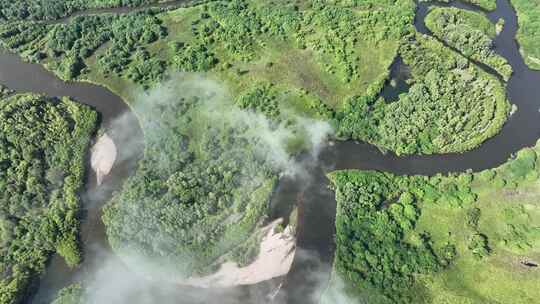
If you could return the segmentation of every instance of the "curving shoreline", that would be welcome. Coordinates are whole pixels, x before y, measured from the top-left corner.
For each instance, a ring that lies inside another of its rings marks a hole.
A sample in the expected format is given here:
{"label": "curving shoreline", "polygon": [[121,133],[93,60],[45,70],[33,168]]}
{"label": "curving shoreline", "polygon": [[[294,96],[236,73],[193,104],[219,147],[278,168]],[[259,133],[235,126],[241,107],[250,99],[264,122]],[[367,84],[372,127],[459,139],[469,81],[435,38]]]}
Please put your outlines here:
{"label": "curving shoreline", "polygon": [[[333,232],[333,195],[324,189],[327,182],[323,174],[330,169],[355,169],[387,171],[398,174],[423,174],[428,175],[461,171],[471,169],[475,171],[495,167],[505,162],[512,154],[525,147],[533,145],[540,136],[540,129],[538,109],[540,102],[533,98],[540,96],[540,72],[529,70],[521,56],[515,37],[517,30],[517,17],[508,0],[497,0],[497,11],[486,13],[491,21],[503,16],[506,22],[503,31],[495,38],[496,51],[508,60],[515,72],[507,83],[507,94],[511,102],[518,105],[518,111],[510,117],[500,133],[475,150],[459,154],[433,155],[398,157],[392,154],[383,154],[374,146],[366,143],[340,142],[326,148],[321,156],[320,163],[312,171],[315,181],[308,191],[304,216],[298,237],[298,247],[314,250],[320,255],[324,263],[331,263]],[[0,54],[0,82],[15,90],[40,93],[52,96],[70,95],[79,101],[92,106],[101,113],[102,122],[106,126],[124,112],[132,116],[132,126],[138,129],[141,139],[143,133],[133,112],[124,100],[103,86],[89,83],[65,83],[39,65],[22,62],[18,56],[10,54]],[[88,244],[97,239],[105,241],[99,218],[99,207],[94,206],[83,225],[83,240]],[[106,179],[119,185],[134,170],[136,163],[134,158],[111,168],[111,176]],[[289,291],[304,283],[294,278],[302,278],[303,265],[301,259],[295,258],[285,289]],[[417,19],[415,24],[419,32],[423,32],[423,20],[427,13],[427,8],[434,3],[418,3]],[[126,152],[119,145],[118,150],[119,157]],[[293,295],[289,299],[295,303],[298,298]],[[448,5],[459,6],[458,2],[452,2]],[[49,273],[60,269],[51,268]]]}
{"label": "curving shoreline", "polygon": [[231,262],[227,262],[221,265],[218,271],[210,275],[203,277],[194,277],[184,280],[180,280],[180,284],[185,285],[207,288],[217,288],[232,287],[242,285],[250,285],[258,283],[287,275],[290,270],[296,250],[296,240],[294,234],[294,228],[287,226],[281,233],[275,230],[283,223],[283,219],[277,219],[260,230],[264,235],[260,244],[259,254],[252,263],[244,267],[240,267],[235,263]]}

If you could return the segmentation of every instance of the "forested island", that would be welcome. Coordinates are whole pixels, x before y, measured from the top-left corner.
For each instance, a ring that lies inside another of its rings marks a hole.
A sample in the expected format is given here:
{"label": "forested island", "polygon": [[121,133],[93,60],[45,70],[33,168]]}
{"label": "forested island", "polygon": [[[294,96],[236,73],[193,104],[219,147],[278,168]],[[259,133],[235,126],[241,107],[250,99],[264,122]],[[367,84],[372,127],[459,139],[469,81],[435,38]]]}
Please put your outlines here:
{"label": "forested island", "polygon": [[[184,1],[132,0],[0,1],[0,46],[29,62],[39,64],[66,82],[84,82],[103,86],[121,97],[138,119],[144,134],[144,152],[133,173],[107,203],[102,217],[111,249],[133,270],[148,277],[183,284],[210,277],[227,264],[241,268],[250,266],[260,257],[266,235],[295,239],[297,209],[293,200],[278,225],[271,202],[283,177],[309,180],[306,165],[297,160],[308,154],[316,164],[321,149],[329,141],[362,140],[395,157],[467,153],[498,135],[517,108],[507,96],[507,87],[514,71],[508,60],[496,51],[495,42],[505,25],[503,18],[495,23],[485,15],[497,7],[495,0],[463,0],[475,10],[433,5],[423,21],[430,35],[419,32],[415,18],[420,3],[412,0],[276,0]],[[327,174],[337,201],[334,271],[329,289],[343,280],[346,295],[362,303],[530,303],[537,297],[539,249],[538,194],[538,147],[523,149],[503,166],[483,171],[430,176],[392,174],[378,171],[344,170]],[[84,256],[79,245],[81,199],[90,146],[100,122],[96,111],[69,98],[15,92],[0,85],[0,158],[1,258],[0,303],[16,304],[27,299],[54,252],[63,257],[69,266],[77,266]],[[511,0],[520,21],[517,38],[525,63],[532,69],[540,69],[540,1]],[[85,303],[85,281],[64,288],[55,303]],[[407,71],[406,88],[393,98],[383,95],[384,88],[395,86],[391,70],[398,64]],[[114,144],[130,148],[133,138]],[[263,278],[285,275],[275,272]]]}
{"label": "forested island", "polygon": [[76,266],[80,261],[83,254],[79,249],[78,239],[81,204],[78,196],[84,181],[86,155],[91,137],[96,128],[97,116],[95,112],[66,98],[56,100],[33,94],[14,94],[9,97],[3,97],[0,103],[0,165],[1,215],[0,219],[1,243],[0,265],[1,269],[0,296],[0,303],[17,303],[23,300],[35,280],[45,269],[46,262],[54,252],[60,254],[69,266]]}

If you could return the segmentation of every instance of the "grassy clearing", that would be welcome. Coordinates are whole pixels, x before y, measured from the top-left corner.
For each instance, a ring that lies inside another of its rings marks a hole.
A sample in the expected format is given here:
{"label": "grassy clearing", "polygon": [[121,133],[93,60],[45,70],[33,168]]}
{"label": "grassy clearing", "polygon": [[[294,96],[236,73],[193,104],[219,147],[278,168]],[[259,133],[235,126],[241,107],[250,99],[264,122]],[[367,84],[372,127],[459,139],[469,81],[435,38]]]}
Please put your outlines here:
{"label": "grassy clearing", "polygon": [[[466,214],[470,209],[455,211],[446,216],[438,212],[419,221],[419,229],[424,229],[428,226],[439,235],[448,234],[464,251],[451,271],[442,273],[434,278],[430,288],[433,296],[442,291],[451,295],[468,294],[472,303],[532,303],[540,296],[537,288],[540,277],[538,269],[524,265],[528,260],[538,264],[540,257],[540,206],[538,202],[540,195],[540,181],[538,180],[539,164],[537,156],[540,151],[540,145],[533,149],[521,150],[516,159],[497,169],[485,171],[475,175],[471,187],[478,196],[477,201],[471,208],[478,208],[481,214],[476,228],[464,227],[463,218],[467,218]],[[487,237],[490,254],[480,261],[464,249],[467,245],[466,241],[474,229]],[[433,225],[436,221],[438,224],[441,218],[447,218],[449,225]],[[443,288],[445,282],[461,282],[458,286],[449,285]],[[461,225],[454,225],[461,221]]]}
{"label": "grassy clearing", "polygon": [[[375,24],[375,28],[369,28],[364,22],[366,10],[348,10],[336,5],[326,8],[310,5],[297,11],[293,10],[299,5],[286,2],[270,4],[253,0],[243,11],[238,11],[236,15],[253,14],[255,24],[262,23],[262,31],[255,36],[247,33],[245,37],[234,36],[235,29],[230,26],[247,20],[240,20],[235,23],[226,21],[234,7],[225,8],[218,5],[214,8],[207,9],[208,20],[214,19],[221,23],[213,35],[207,35],[215,41],[207,46],[215,56],[216,67],[212,69],[212,74],[225,81],[237,96],[255,83],[266,82],[272,83],[286,91],[306,92],[310,97],[312,103],[323,103],[338,110],[346,97],[363,93],[373,81],[385,76],[388,68],[396,54],[399,37],[391,34],[387,37],[370,37],[374,32],[386,30],[383,24]],[[209,27],[208,22],[200,18],[205,8],[197,7],[167,13],[161,18],[172,33],[156,47],[156,53],[170,57],[176,55],[161,49],[165,46],[180,41],[185,45],[203,43],[206,38],[199,33]],[[344,21],[357,23],[365,29],[367,35],[356,36],[356,32],[339,34],[337,38],[325,33],[336,31]],[[322,17],[316,14],[326,11],[336,15],[335,24],[326,24],[322,22]],[[280,7],[281,11],[266,17],[257,15],[268,10],[271,5]],[[242,51],[234,49],[227,38],[240,39],[238,43],[244,46]],[[348,39],[355,39],[354,48],[340,50],[341,44],[350,43]],[[285,25],[278,24],[280,18],[284,18]],[[347,53],[341,57],[336,52]],[[195,31],[192,24],[196,24]]]}
{"label": "grassy clearing", "polygon": [[540,0],[510,0],[517,12],[519,27],[517,39],[521,47],[521,52],[530,68],[540,70]]}
{"label": "grassy clearing", "polygon": [[[540,271],[534,266],[540,263],[540,179],[539,145],[520,151],[515,159],[498,168],[475,173],[428,177],[416,176],[395,176],[377,172],[343,171],[333,173],[329,176],[336,188],[336,197],[338,201],[336,270],[349,283],[348,287],[356,297],[377,299],[369,303],[425,303],[534,303],[539,296]],[[369,267],[365,267],[361,257],[373,254],[372,248],[395,229],[402,232],[396,242],[387,244],[385,251],[424,260],[421,248],[427,248],[434,253],[439,267],[433,267],[428,271],[417,263],[409,264],[406,259],[386,261],[383,255],[367,259]],[[397,261],[405,264],[401,270],[392,272],[382,281],[374,280],[388,268],[396,267]],[[352,235],[349,231],[376,229],[386,234]],[[407,289],[389,288],[387,282],[396,281]],[[399,210],[417,210],[410,213],[412,217],[401,218]],[[373,217],[365,217],[366,206],[372,206]],[[410,197],[414,203],[411,207],[406,207]],[[372,222],[379,217],[387,220]],[[358,242],[364,242],[363,247],[357,247]],[[347,259],[351,254],[357,259]]]}
{"label": "grassy clearing", "polygon": [[[270,82],[289,91],[301,91],[311,99],[302,108],[308,108],[317,103],[339,110],[347,96],[363,94],[371,85],[387,75],[387,70],[396,55],[400,38],[405,29],[411,26],[414,7],[410,1],[401,0],[396,4],[367,5],[363,2],[352,5],[339,1],[332,5],[280,2],[270,4],[262,1],[238,1],[227,4],[218,2],[175,10],[157,15],[153,12],[142,12],[119,16],[108,15],[77,17],[67,24],[51,25],[30,22],[10,21],[2,30],[3,44],[10,49],[19,52],[28,59],[44,63],[64,79],[89,79],[100,81],[105,77],[120,77],[140,85],[149,86],[156,82],[166,69],[184,72],[208,72],[227,83],[236,95],[255,82]],[[280,7],[279,11],[272,11],[270,7]],[[129,27],[134,35],[125,32]]]}

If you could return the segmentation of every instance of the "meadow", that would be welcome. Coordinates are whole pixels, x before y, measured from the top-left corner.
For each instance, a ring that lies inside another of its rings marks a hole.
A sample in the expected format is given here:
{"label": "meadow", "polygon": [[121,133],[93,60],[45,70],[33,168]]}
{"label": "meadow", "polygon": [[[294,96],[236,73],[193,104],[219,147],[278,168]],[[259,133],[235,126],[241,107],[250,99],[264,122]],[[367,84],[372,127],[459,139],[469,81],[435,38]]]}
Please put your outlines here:
{"label": "meadow", "polygon": [[501,167],[480,172],[430,176],[397,176],[381,172],[359,171],[339,171],[328,175],[335,188],[338,205],[336,224],[336,238],[335,275],[347,281],[347,291],[355,298],[374,303],[533,303],[540,295],[537,287],[540,274],[537,269],[540,258],[540,206],[537,201],[540,195],[539,162],[540,143],[536,147],[523,149],[516,156]]}
{"label": "meadow", "polygon": [[538,39],[540,31],[540,1],[536,0],[527,1],[525,0],[512,0],[511,2],[517,12],[519,28],[517,36],[517,39],[520,45],[522,54],[529,67],[535,69],[540,69],[540,39]]}

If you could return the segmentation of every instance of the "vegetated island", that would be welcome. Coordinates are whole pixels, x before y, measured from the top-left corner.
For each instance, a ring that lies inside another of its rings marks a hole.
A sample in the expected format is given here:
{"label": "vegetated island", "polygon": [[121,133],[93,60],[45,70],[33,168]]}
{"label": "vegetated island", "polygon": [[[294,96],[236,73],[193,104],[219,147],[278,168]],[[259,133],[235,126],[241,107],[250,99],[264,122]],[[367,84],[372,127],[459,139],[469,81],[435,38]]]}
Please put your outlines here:
{"label": "vegetated island", "polygon": [[430,31],[438,38],[444,41],[467,57],[487,65],[494,69],[507,82],[512,74],[512,68],[504,58],[495,52],[492,39],[496,36],[496,31],[495,27],[485,15],[481,13],[467,11],[456,8],[445,8],[437,7],[432,10],[426,18],[425,22]]}
{"label": "vegetated island", "polygon": [[0,303],[17,303],[24,300],[33,285],[45,269],[46,263],[52,254],[57,253],[63,257],[69,266],[75,266],[80,262],[82,254],[79,249],[78,233],[79,229],[80,203],[78,195],[82,189],[85,171],[85,162],[91,137],[96,128],[97,118],[96,112],[67,98],[55,99],[33,94],[11,94],[10,97],[2,97],[0,104],[0,274]]}

